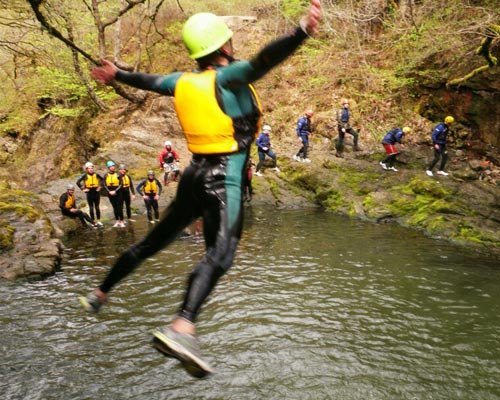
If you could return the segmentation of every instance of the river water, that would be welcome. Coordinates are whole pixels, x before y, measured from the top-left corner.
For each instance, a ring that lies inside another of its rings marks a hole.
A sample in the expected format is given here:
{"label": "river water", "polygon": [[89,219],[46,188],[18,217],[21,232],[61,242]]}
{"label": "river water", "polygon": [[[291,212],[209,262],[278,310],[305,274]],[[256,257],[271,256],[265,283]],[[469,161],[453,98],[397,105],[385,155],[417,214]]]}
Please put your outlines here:
{"label": "river water", "polygon": [[66,248],[61,270],[54,276],[34,283],[0,283],[1,371],[0,394],[1,399],[118,399],[500,399],[500,268],[498,256],[431,239],[400,227],[355,221],[320,211],[282,211],[247,207],[245,231],[234,266],[221,281],[202,311],[198,326],[203,352],[217,372],[208,379],[197,380],[186,373],[175,360],[164,357],[150,346],[151,330],[168,322],[179,306],[187,273],[204,252],[201,238],[182,238],[149,260],[113,291],[110,301],[98,316],[83,313],[76,297],[87,292],[99,282],[117,255],[150,229],[143,215],[125,229],[87,230],[65,239]]}

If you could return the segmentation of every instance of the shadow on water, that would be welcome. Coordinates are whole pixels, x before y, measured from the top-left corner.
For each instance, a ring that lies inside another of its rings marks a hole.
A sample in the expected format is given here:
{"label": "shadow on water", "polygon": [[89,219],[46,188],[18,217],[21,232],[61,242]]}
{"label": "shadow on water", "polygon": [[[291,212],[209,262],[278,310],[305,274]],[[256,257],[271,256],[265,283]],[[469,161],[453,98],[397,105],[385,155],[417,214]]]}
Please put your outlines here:
{"label": "shadow on water", "polygon": [[497,257],[432,239],[399,227],[368,224],[317,211],[254,210],[250,206],[247,210],[245,230],[234,266],[220,282],[201,314],[198,328],[204,352],[217,371],[210,379],[198,381],[186,374],[176,361],[164,358],[150,346],[151,330],[168,322],[180,304],[188,272],[204,252],[201,238],[180,239],[147,261],[112,292],[111,301],[98,316],[85,315],[79,307],[77,297],[97,285],[119,253],[144,235],[150,226],[142,219],[124,229],[88,230],[67,239],[62,269],[54,276],[41,282],[0,285],[2,349],[0,394],[7,399],[397,399],[500,399],[497,378],[500,371],[500,271]]}

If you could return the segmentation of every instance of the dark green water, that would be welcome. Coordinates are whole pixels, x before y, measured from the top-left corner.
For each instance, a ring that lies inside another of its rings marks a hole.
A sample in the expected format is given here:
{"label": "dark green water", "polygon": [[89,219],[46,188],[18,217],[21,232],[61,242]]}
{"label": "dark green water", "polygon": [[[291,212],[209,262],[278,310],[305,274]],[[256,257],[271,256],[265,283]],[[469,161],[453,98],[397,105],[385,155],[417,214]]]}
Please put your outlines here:
{"label": "dark green water", "polygon": [[119,230],[108,227],[101,231],[87,231],[67,239],[62,271],[45,281],[17,284],[0,283],[1,372],[0,395],[2,399],[313,399],[500,399],[500,267],[498,257],[431,239],[398,227],[369,224],[315,211],[254,210],[248,208],[245,233],[233,268],[220,283],[202,312],[198,327],[203,351],[217,372],[209,379],[200,381],[188,376],[175,360],[164,358],[150,346],[151,330],[169,322],[179,305],[188,271],[204,252],[201,239],[182,239],[143,264],[141,268],[113,291],[110,302],[99,316],[86,315],[79,307],[77,295],[86,293],[99,282],[118,253],[143,235],[148,227],[142,215],[134,225]]}

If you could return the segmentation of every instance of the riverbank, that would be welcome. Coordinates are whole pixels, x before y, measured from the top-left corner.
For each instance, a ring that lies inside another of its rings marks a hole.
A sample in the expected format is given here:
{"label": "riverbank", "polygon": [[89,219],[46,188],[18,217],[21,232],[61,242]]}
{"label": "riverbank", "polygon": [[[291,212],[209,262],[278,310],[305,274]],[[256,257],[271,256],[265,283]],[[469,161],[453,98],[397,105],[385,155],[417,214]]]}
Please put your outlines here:
{"label": "riverbank", "polygon": [[[423,132],[412,134],[398,159],[397,172],[383,170],[378,163],[383,156],[383,149],[378,140],[362,132],[360,142],[363,151],[353,153],[348,140],[344,158],[335,157],[334,140],[328,127],[332,116],[325,115],[316,119],[316,128],[310,153],[311,163],[298,163],[292,157],[300,145],[295,135],[283,135],[273,132],[271,139],[281,172],[277,173],[270,168],[264,168],[262,177],[253,176],[253,184],[255,191],[251,206],[304,209],[314,207],[374,223],[394,223],[424,232],[428,236],[442,239],[500,254],[500,167],[473,152],[449,148],[450,157],[447,169],[451,175],[444,177],[427,177],[425,167],[432,155],[427,133]],[[0,267],[0,277],[6,279],[35,278],[52,274],[59,266],[62,245],[60,238],[80,228],[79,223],[62,217],[58,208],[58,196],[65,191],[68,183],[74,183],[82,171],[80,166],[73,167],[74,175],[47,182],[37,182],[45,169],[56,168],[59,159],[46,157],[38,164],[33,164],[29,175],[33,180],[24,185],[14,182],[3,185],[0,210],[2,217],[0,231],[2,259]],[[131,112],[127,109],[97,118],[89,128],[89,132],[93,132],[93,125],[108,125],[112,134],[107,145],[90,158],[99,173],[104,173],[107,159],[126,164],[136,186],[146,175],[147,170],[153,169],[161,176],[157,156],[166,139],[171,140],[174,148],[180,155],[181,170],[189,163],[190,156],[175,119],[172,114],[170,99],[155,97],[147,107]],[[34,135],[41,148],[54,133],[50,125]],[[103,197],[101,204],[104,220],[112,227],[112,211],[107,199]],[[161,197],[161,207],[165,207],[175,192],[175,183],[168,186]],[[142,199],[138,198],[132,203],[137,213],[145,212]],[[77,189],[78,206],[86,208],[85,195]],[[255,163],[258,159],[254,145],[251,154]],[[20,190],[19,187],[31,187],[32,192]],[[51,154],[58,154],[58,149],[54,148]],[[127,114],[127,120],[120,119]]]}

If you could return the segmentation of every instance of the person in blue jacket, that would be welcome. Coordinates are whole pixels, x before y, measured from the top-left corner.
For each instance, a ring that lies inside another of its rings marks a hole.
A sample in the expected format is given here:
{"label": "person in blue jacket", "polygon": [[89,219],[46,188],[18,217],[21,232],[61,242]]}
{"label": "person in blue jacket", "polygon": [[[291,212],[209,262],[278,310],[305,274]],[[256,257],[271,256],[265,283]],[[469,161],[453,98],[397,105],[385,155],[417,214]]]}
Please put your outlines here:
{"label": "person in blue jacket", "polygon": [[268,125],[264,125],[261,132],[256,141],[257,148],[258,152],[259,161],[256,167],[256,176],[262,176],[260,170],[265,160],[266,156],[270,157],[273,161],[273,168],[276,172],[280,172],[277,163],[276,155],[271,149],[271,144],[269,135],[271,131],[271,127]]}
{"label": "person in blue jacket", "polygon": [[384,170],[391,170],[397,172],[398,170],[393,166],[397,156],[399,153],[394,144],[398,143],[402,144],[402,140],[404,135],[411,132],[411,127],[406,126],[402,128],[395,128],[388,131],[382,141],[382,145],[384,146],[387,156],[379,163]]}
{"label": "person in blue jacket", "polygon": [[211,13],[200,13],[192,15],[183,26],[182,36],[190,57],[198,63],[194,70],[173,72],[166,75],[121,70],[110,61],[103,59],[101,65],[91,70],[91,78],[102,84],[122,83],[140,89],[175,97],[174,106],[189,150],[193,156],[178,185],[176,195],[159,220],[141,241],[133,245],[119,256],[100,285],[88,295],[79,298],[86,311],[97,313],[108,298],[109,292],[143,262],[177,239],[186,227],[199,218],[203,218],[203,231],[206,253],[193,268],[188,279],[182,303],[176,315],[170,323],[153,331],[153,344],[161,353],[178,358],[188,372],[197,377],[205,376],[214,370],[200,354],[195,322],[203,305],[221,277],[227,272],[233,263],[243,226],[243,181],[250,149],[260,131],[262,111],[256,92],[251,84],[264,76],[298,49],[309,36],[317,33],[321,14],[320,0],[310,0],[311,4],[306,14],[292,31],[266,45],[249,60],[234,60],[233,33],[221,18]]}
{"label": "person in blue jacket", "polygon": [[311,119],[314,114],[313,110],[307,110],[304,116],[300,118],[297,123],[296,132],[297,136],[300,138],[302,144],[300,149],[298,151],[294,156],[294,160],[309,163],[312,161],[306,156],[308,155],[309,141],[309,137],[312,133],[311,124]]}
{"label": "person in blue jacket", "polygon": [[446,148],[447,140],[447,136],[449,132],[450,127],[455,121],[454,117],[450,116],[447,116],[444,121],[444,123],[440,123],[436,126],[432,132],[432,138],[434,154],[434,157],[427,169],[425,173],[429,176],[433,176],[433,169],[441,158],[439,169],[437,172],[438,175],[446,176],[449,175],[444,169],[448,158],[448,154]]}

